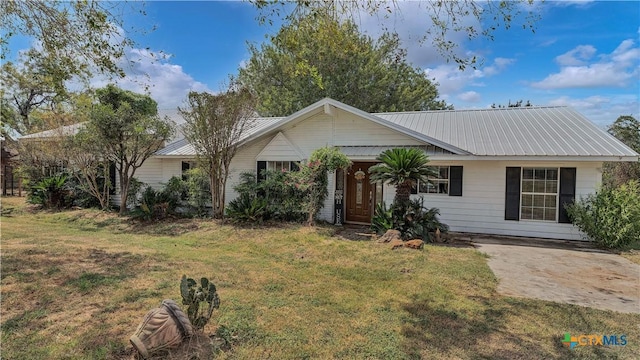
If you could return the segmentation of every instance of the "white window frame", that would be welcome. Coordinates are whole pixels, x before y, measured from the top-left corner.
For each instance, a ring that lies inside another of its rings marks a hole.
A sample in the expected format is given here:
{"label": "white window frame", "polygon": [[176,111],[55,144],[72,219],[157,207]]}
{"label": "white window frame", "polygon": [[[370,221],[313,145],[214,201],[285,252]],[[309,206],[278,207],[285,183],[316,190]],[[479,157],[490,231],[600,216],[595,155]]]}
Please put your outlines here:
{"label": "white window frame", "polygon": [[266,167],[267,171],[282,171],[282,170],[286,171],[290,171],[291,169],[291,161],[266,161]]}
{"label": "white window frame", "polygon": [[[527,221],[558,222],[559,206],[559,194],[560,178],[559,180],[560,169],[555,167],[522,167],[521,171],[520,198],[519,214],[520,220]],[[525,181],[532,181],[532,191],[525,191]],[[536,171],[541,171],[545,171],[544,179],[536,179]],[[548,170],[554,170],[556,174],[555,179],[548,179]],[[533,175],[531,179],[525,179],[525,171],[533,170]],[[548,206],[547,202],[552,196],[554,199],[554,207]],[[553,209],[553,219],[547,216],[547,209]],[[542,218],[536,217],[536,210],[542,209]],[[542,196],[542,206],[535,206],[536,202]],[[530,216],[526,217],[523,209],[530,209]],[[525,206],[525,196],[531,196],[530,200]],[[536,189],[536,185],[540,187],[542,182],[543,189]],[[549,191],[554,189],[554,193]],[[555,186],[552,185],[555,181]]]}
{"label": "white window frame", "polygon": [[[422,184],[418,180],[417,184],[417,194],[442,195],[448,195],[450,190],[450,165],[443,165],[441,166],[431,166],[431,168],[434,168],[439,175],[436,177],[429,177],[432,183]],[[446,168],[446,178],[441,177],[441,171]],[[446,185],[446,191],[441,191],[442,189],[441,185]],[[421,191],[425,188],[426,186],[426,191]],[[429,191],[434,190],[436,191]]]}

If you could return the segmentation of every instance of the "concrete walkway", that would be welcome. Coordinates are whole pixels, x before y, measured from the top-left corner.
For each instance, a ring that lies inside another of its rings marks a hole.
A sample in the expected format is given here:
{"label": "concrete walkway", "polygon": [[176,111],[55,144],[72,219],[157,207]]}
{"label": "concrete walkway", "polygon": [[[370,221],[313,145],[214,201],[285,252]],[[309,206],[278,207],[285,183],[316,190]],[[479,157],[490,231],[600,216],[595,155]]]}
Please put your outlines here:
{"label": "concrete walkway", "polygon": [[471,240],[478,250],[490,256],[488,264],[499,280],[498,291],[501,295],[532,298],[573,304],[607,310],[612,310],[625,313],[640,313],[640,266],[620,256],[592,248],[588,243],[533,239],[520,239],[473,236]]}

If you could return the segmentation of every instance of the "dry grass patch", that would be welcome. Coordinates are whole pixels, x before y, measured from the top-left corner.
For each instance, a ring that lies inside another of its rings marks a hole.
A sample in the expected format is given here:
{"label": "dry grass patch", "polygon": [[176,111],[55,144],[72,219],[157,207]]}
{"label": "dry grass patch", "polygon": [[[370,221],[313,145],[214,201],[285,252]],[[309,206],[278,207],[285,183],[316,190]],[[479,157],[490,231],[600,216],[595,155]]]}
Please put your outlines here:
{"label": "dry grass patch", "polygon": [[[184,273],[191,277],[206,276],[217,285],[222,304],[203,334],[187,347],[164,357],[172,359],[210,358],[231,359],[273,358],[278,359],[456,359],[486,358],[499,359],[538,358],[631,358],[640,351],[640,316],[603,311],[542,301],[506,298],[496,294],[496,281],[483,255],[472,249],[427,246],[423,251],[405,249],[390,251],[387,246],[368,241],[348,241],[331,227],[310,228],[296,225],[274,227],[240,228],[217,222],[196,220],[139,225],[116,216],[90,210],[34,214],[19,209],[19,202],[10,217],[2,217],[2,358],[21,359],[133,359],[134,354],[128,340],[147,311],[158,306],[165,297],[179,300],[179,280]],[[625,347],[567,349],[560,343],[564,333],[627,334],[630,343]]]}

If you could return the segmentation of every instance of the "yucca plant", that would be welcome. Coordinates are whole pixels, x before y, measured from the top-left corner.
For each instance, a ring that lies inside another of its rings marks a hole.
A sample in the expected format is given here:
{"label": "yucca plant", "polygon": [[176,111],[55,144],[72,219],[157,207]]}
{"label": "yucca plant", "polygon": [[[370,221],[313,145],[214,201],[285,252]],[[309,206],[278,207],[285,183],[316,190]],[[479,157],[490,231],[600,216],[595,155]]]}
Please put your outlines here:
{"label": "yucca plant", "polygon": [[380,163],[369,168],[370,180],[373,183],[380,181],[388,183],[395,186],[396,190],[394,201],[395,204],[405,204],[409,202],[412,186],[416,185],[418,181],[428,182],[430,176],[436,177],[438,175],[434,168],[427,165],[429,162],[429,158],[422,150],[414,148],[394,148],[382,152],[377,158]]}

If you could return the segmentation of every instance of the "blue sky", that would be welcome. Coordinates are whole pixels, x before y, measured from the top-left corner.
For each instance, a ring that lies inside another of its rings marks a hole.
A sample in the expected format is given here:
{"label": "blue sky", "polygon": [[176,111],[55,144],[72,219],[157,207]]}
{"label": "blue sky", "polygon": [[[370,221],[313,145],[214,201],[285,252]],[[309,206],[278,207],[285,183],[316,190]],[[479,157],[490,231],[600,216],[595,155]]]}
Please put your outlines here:
{"label": "blue sky", "polygon": [[[460,54],[478,54],[485,60],[481,66],[463,71],[438,56],[428,43],[420,44],[415,39],[423,33],[426,15],[418,2],[403,2],[391,18],[382,20],[360,15],[356,21],[364,32],[373,36],[379,35],[382,24],[399,32],[413,65],[422,69],[439,84],[440,97],[458,109],[489,107],[493,103],[506,105],[509,101],[528,100],[535,105],[570,105],[604,128],[621,115],[640,116],[640,2],[548,1],[534,6],[541,19],[535,24],[535,33],[517,26],[496,32],[494,40],[478,39],[467,41],[464,36],[452,34],[450,39],[458,43]],[[265,35],[277,33],[279,21],[271,25],[260,25],[256,19],[257,12],[249,3],[208,1],[190,2],[150,1],[145,4],[146,16],[127,16],[126,24],[148,29],[155,26],[155,30],[144,35],[133,33],[139,48],[129,50],[129,60],[135,60],[134,66],[125,68],[129,77],[119,81],[120,86],[136,91],[144,91],[144,84],[151,84],[149,90],[161,109],[170,109],[182,104],[189,90],[204,91],[218,91],[229,74],[237,74],[238,69],[248,58],[247,42],[258,43],[267,41]],[[162,52],[168,55],[157,61],[149,60],[147,48],[154,52]],[[92,85],[101,86],[107,81],[96,79]]]}

